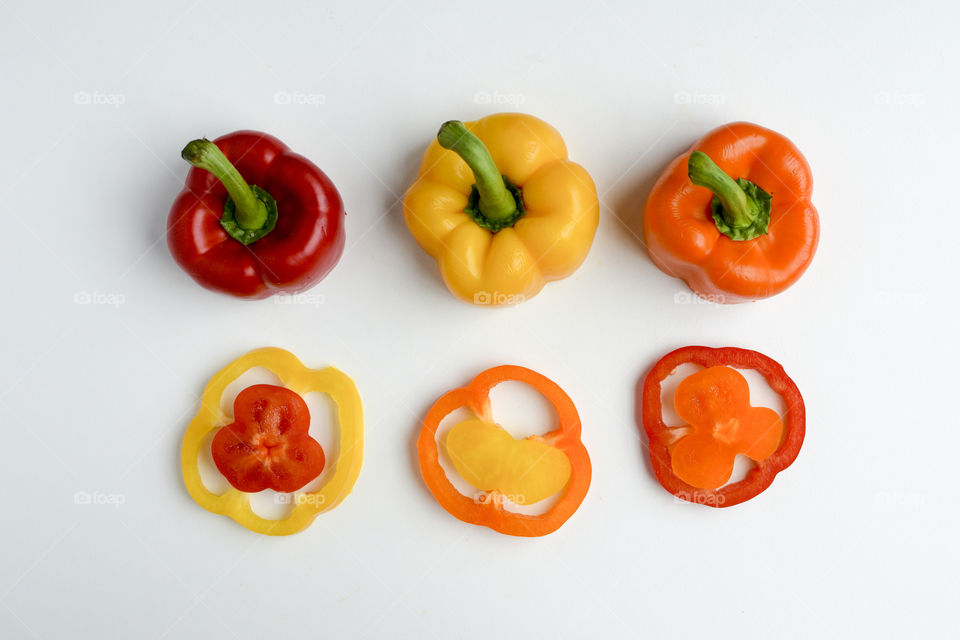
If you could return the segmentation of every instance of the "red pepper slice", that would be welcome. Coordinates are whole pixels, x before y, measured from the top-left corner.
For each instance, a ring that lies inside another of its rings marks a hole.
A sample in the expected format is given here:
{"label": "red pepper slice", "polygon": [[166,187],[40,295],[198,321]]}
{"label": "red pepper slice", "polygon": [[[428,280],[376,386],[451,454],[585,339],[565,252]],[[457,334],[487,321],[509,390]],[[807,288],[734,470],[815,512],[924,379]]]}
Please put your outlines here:
{"label": "red pepper slice", "polygon": [[[344,211],[341,197],[332,182],[319,168],[272,136],[257,131],[237,131],[210,142],[205,140],[192,141],[184,150],[184,158],[195,165],[187,175],[185,187],[171,207],[167,225],[167,242],[174,259],[193,279],[206,288],[246,298],[264,298],[279,292],[295,293],[308,289],[327,275],[337,263],[344,249]],[[275,203],[272,216],[264,218],[247,211],[261,206],[258,201]]]}
{"label": "red pepper slice", "polygon": [[234,402],[234,422],[219,429],[212,440],[212,455],[216,466],[234,488],[249,493],[258,492],[268,488],[280,492],[292,492],[300,489],[318,476],[326,463],[322,446],[308,434],[310,419],[308,407],[300,395],[284,387],[260,383],[246,388],[239,393]]}
{"label": "red pepper slice", "polygon": [[[687,346],[667,354],[654,365],[644,380],[640,402],[643,427],[648,437],[651,463],[657,479],[666,490],[684,500],[715,507],[728,507],[748,500],[768,488],[776,475],[794,462],[801,448],[805,433],[805,406],[798,388],[776,361],[756,351],[731,347],[719,348]],[[707,368],[684,379],[678,387],[674,401],[678,414],[690,424],[685,427],[669,427],[662,420],[661,385],[679,366],[687,363],[696,364]],[[732,368],[758,371],[786,404],[783,422],[771,409],[749,406],[749,392],[745,379]],[[734,456],[742,452],[756,462],[743,480],[724,485],[732,472]]]}

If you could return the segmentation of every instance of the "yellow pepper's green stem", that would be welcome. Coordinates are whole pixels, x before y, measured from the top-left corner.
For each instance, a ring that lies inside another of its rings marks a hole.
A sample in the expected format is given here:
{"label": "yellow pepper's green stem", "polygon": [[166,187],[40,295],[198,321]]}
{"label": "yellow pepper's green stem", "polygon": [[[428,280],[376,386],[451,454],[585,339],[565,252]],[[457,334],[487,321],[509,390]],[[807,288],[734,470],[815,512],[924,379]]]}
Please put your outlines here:
{"label": "yellow pepper's green stem", "polygon": [[483,216],[492,222],[504,221],[514,216],[518,209],[515,197],[508,189],[501,174],[488,150],[480,139],[468,130],[461,121],[453,120],[443,123],[437,135],[438,142],[442,147],[453,151],[460,156],[473,172],[479,197],[479,209]]}
{"label": "yellow pepper's green stem", "polygon": [[268,209],[266,204],[261,200],[219,148],[212,142],[206,139],[197,139],[187,144],[180,155],[192,165],[210,172],[224,185],[235,206],[235,221],[243,230],[262,230],[268,221]]}

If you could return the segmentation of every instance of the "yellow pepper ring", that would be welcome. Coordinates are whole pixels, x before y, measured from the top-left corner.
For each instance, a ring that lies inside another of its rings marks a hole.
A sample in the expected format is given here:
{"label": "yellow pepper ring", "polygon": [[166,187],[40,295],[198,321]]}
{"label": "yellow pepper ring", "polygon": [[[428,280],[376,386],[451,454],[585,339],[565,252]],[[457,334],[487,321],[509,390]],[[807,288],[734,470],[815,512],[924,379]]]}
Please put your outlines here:
{"label": "yellow pepper ring", "polygon": [[[336,506],[351,492],[361,469],[363,453],[363,422],[361,397],[352,379],[332,366],[318,371],[307,368],[289,351],[272,347],[265,347],[250,352],[233,361],[213,376],[203,392],[200,409],[187,428],[182,444],[181,465],[185,485],[192,498],[201,506],[211,512],[228,516],[245,527],[258,533],[280,536],[299,532],[311,524],[317,515]],[[227,386],[253,367],[264,367],[276,374],[284,386],[301,395],[313,392],[323,392],[329,395],[338,408],[339,448],[332,475],[317,491],[300,493],[291,512],[286,518],[275,520],[263,518],[252,511],[249,494],[232,488],[220,495],[211,492],[204,486],[199,472],[198,459],[203,441],[211,433],[232,421],[221,409],[221,399]]]}

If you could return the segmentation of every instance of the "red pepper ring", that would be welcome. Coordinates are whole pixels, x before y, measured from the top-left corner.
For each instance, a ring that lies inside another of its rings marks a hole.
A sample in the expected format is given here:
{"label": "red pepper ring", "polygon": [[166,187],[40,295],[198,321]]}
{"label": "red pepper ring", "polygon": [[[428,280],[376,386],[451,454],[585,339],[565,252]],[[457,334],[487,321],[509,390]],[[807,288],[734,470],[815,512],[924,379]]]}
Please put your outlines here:
{"label": "red pepper ring", "polygon": [[[715,348],[700,346],[686,346],[669,353],[660,359],[649,371],[643,383],[640,404],[643,428],[649,440],[649,454],[654,473],[661,485],[670,493],[683,500],[714,507],[729,507],[753,498],[770,486],[777,474],[791,465],[798,456],[805,434],[805,405],[799,389],[780,364],[767,356],[755,351],[733,347]],[[689,363],[705,367],[722,366],[756,371],[762,375],[771,389],[781,396],[785,402],[784,435],[780,444],[773,454],[755,463],[744,479],[715,489],[703,489],[692,486],[678,477],[672,468],[671,447],[676,441],[675,428],[667,426],[663,421],[661,406],[661,383],[680,366]]]}
{"label": "red pepper ring", "polygon": [[[452,390],[437,400],[425,417],[417,442],[419,464],[422,476],[435,499],[452,515],[465,522],[485,526],[503,534],[526,537],[543,536],[556,530],[578,509],[588,491],[591,479],[591,466],[588,452],[580,440],[581,426],[579,415],[571,399],[557,384],[539,373],[520,366],[504,365],[483,371],[465,387]],[[500,500],[478,500],[464,495],[451,483],[440,464],[437,431],[443,419],[458,409],[466,407],[481,419],[493,423],[489,397],[490,390],[498,383],[513,380],[528,384],[544,396],[555,408],[558,418],[557,428],[543,435],[529,438],[546,443],[562,451],[569,459],[571,471],[570,478],[559,501],[546,513],[534,516],[507,511]]]}

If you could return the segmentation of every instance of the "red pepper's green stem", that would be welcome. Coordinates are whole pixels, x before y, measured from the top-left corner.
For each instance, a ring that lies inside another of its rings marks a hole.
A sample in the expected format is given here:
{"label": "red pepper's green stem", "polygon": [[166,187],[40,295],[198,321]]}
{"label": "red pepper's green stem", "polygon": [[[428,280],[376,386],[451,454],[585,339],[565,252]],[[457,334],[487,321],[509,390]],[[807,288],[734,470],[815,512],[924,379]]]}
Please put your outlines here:
{"label": "red pepper's green stem", "polygon": [[452,150],[460,156],[473,172],[479,197],[479,208],[484,217],[493,222],[504,221],[514,216],[518,209],[516,198],[507,188],[503,178],[488,150],[480,139],[468,130],[461,121],[452,120],[444,123],[437,134],[438,143],[444,148]]}
{"label": "red pepper's green stem", "polygon": [[772,196],[757,185],[743,178],[733,179],[717,166],[709,156],[700,151],[693,151],[688,158],[688,177],[696,185],[708,188],[715,196],[711,204],[712,216],[719,231],[730,238],[737,241],[750,240],[767,233],[770,217]]}
{"label": "red pepper's green stem", "polygon": [[268,215],[267,207],[224,154],[214,143],[206,139],[197,139],[187,144],[180,155],[192,165],[210,172],[224,185],[235,206],[235,220],[242,229],[253,230],[263,229],[267,223]]}
{"label": "red pepper's green stem", "polygon": [[691,181],[696,185],[710,189],[723,205],[723,216],[732,227],[740,228],[750,226],[757,213],[752,212],[746,193],[733,179],[720,169],[707,154],[699,151],[693,151],[690,156],[688,162],[688,174]]}

